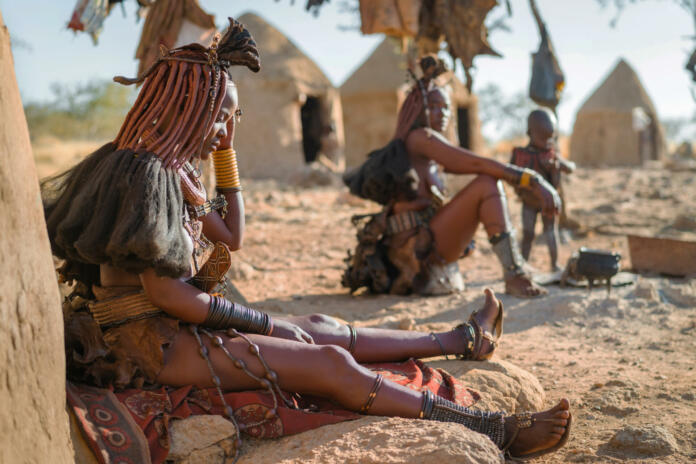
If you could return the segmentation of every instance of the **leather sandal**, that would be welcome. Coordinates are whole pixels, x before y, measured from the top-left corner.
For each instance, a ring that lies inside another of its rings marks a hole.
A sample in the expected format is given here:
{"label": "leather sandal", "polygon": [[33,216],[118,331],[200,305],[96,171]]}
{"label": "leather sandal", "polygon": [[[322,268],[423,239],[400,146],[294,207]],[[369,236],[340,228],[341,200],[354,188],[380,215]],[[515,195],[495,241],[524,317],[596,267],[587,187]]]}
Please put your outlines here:
{"label": "leather sandal", "polygon": [[[458,359],[465,360],[487,360],[491,358],[498,344],[498,341],[503,333],[503,319],[504,311],[502,302],[498,301],[498,314],[496,318],[494,327],[495,335],[487,330],[483,330],[476,318],[481,309],[476,311],[471,314],[467,322],[456,326],[455,329],[462,332],[466,343],[466,348],[465,352],[457,355]],[[482,354],[483,342],[484,339],[490,341],[489,350]]]}
{"label": "leather sandal", "polygon": [[554,452],[564,446],[569,438],[572,420],[572,415],[569,415],[567,422],[566,429],[560,440],[554,445],[548,448],[522,455],[514,456],[509,452],[509,449],[516,439],[521,429],[530,428],[536,422],[553,422],[555,419],[540,419],[533,417],[531,412],[524,412],[510,416],[515,419],[516,425],[512,434],[506,441],[502,449],[507,459],[514,461],[523,461]]}

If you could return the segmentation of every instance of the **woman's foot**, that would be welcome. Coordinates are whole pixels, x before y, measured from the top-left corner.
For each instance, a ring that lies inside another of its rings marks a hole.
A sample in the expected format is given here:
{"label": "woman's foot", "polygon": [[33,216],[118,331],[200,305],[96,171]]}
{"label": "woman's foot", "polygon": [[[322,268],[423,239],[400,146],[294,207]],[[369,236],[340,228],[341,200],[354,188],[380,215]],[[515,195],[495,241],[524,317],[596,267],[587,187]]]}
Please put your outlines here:
{"label": "woman's foot", "polygon": [[497,340],[502,334],[502,305],[489,287],[484,290],[485,300],[483,306],[479,309],[471,314],[468,323],[459,325],[454,330],[458,338],[459,348],[456,352],[462,354],[465,358],[475,360],[482,360],[489,359],[492,355],[496,347]]}
{"label": "woman's foot", "polygon": [[521,298],[531,298],[545,295],[549,292],[535,283],[534,283],[530,276],[526,274],[521,274],[519,275],[511,276],[505,280],[506,295],[507,294]]}
{"label": "woman's foot", "polygon": [[512,457],[525,457],[531,455],[541,455],[545,450],[552,451],[560,445],[567,437],[566,431],[570,424],[569,401],[563,398],[556,406],[546,411],[532,414],[532,425],[526,428],[519,427],[518,420],[513,416],[505,417],[505,442],[513,441],[507,449]]}

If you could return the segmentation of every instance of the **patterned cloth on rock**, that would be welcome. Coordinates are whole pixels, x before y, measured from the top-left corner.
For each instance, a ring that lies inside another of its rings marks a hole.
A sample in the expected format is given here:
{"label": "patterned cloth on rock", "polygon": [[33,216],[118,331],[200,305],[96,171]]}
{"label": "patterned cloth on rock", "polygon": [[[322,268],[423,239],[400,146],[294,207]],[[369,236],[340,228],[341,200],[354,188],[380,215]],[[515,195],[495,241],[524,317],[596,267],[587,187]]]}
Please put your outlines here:
{"label": "patterned cloth on rock", "polygon": [[[68,382],[67,391],[68,402],[75,414],[82,434],[100,463],[130,462],[159,464],[165,461],[169,448],[169,422],[174,419],[182,419],[193,415],[208,414],[223,415],[223,407],[215,389],[200,389],[190,386],[180,388],[162,387],[153,390],[133,389],[114,391]],[[279,406],[277,415],[265,421],[265,414],[274,406],[271,397],[263,390],[224,394],[226,401],[234,410],[236,419],[240,425],[266,421],[260,425],[245,428],[245,433],[257,438],[272,438],[299,433],[321,426],[359,418],[358,414],[345,410],[330,402],[319,398],[286,393],[300,409]],[[366,366],[388,379],[418,391],[428,391],[464,406],[472,406],[480,397],[478,393],[465,387],[462,383],[441,369],[434,369],[417,360],[411,359],[401,363],[373,364]]]}

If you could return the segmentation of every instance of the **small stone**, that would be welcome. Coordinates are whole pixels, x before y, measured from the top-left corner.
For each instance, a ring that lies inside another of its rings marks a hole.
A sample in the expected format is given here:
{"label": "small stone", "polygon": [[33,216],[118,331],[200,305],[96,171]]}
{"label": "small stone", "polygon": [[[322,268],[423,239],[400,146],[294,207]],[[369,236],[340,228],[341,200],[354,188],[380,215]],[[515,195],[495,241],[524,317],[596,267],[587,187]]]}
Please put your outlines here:
{"label": "small stone", "polygon": [[402,330],[413,330],[415,327],[415,321],[414,319],[409,317],[410,318],[405,318],[400,321],[399,324],[398,328]]}
{"label": "small stone", "polygon": [[667,380],[667,377],[663,375],[656,375],[654,378],[657,380]]}
{"label": "small stone", "polygon": [[598,382],[597,382],[592,385],[591,389],[598,389],[604,387],[604,383]]}
{"label": "small stone", "polygon": [[657,289],[655,285],[652,281],[641,278],[636,284],[635,288],[633,292],[633,297],[650,301],[656,302],[660,301],[659,295]]}
{"label": "small stone", "polygon": [[694,401],[696,398],[694,394],[690,392],[683,394],[681,396],[682,399],[689,401]]}
{"label": "small stone", "polygon": [[650,425],[638,426],[627,426],[617,431],[608,443],[610,447],[618,450],[622,450],[626,455],[637,455],[642,457],[661,456],[671,455],[679,451],[676,440],[672,434],[664,428],[660,426]]}

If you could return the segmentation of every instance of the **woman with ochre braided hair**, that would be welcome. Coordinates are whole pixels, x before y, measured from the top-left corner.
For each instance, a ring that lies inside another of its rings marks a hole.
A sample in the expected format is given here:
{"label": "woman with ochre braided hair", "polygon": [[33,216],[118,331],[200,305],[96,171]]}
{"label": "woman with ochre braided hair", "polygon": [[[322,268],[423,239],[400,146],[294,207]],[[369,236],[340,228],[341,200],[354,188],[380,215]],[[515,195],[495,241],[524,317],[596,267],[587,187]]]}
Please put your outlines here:
{"label": "woman with ochre braided hair", "polygon": [[[375,215],[358,234],[359,242],[355,252],[350,254],[342,283],[353,291],[368,286],[373,292],[439,294],[461,291],[464,285],[456,260],[468,254],[473,236],[481,223],[484,227],[492,249],[502,267],[506,293],[519,297],[536,297],[547,292],[532,281],[528,267],[519,251],[508,215],[506,196],[500,181],[505,181],[536,199],[544,216],[552,217],[560,212],[560,200],[556,191],[544,178],[534,171],[486,158],[450,143],[442,134],[448,126],[451,109],[448,93],[437,82],[437,77],[446,75],[444,63],[434,55],[425,55],[420,61],[423,77],[417,80],[400,108],[394,138],[387,146],[372,153],[361,167],[348,173],[344,178],[352,193],[385,205],[382,213]],[[449,201],[444,201],[441,170],[453,174],[476,174],[475,178]],[[383,182],[377,175],[385,170]]]}
{"label": "woman with ochre braided hair", "polygon": [[[235,410],[226,403],[222,392],[266,389],[276,403],[267,413],[272,418],[282,407],[294,407],[284,391],[327,398],[348,410],[368,414],[456,422],[483,433],[516,456],[547,452],[563,444],[568,436],[570,416],[566,399],[546,412],[514,416],[472,410],[428,392],[418,392],[389,380],[358,363],[389,361],[454,354],[466,359],[489,359],[502,330],[502,306],[488,289],[483,308],[453,330],[436,334],[380,329],[356,329],[323,315],[279,318],[239,305],[210,292],[229,265],[229,251],[240,248],[244,229],[243,201],[233,144],[239,95],[227,71],[232,65],[244,65],[256,72],[260,66],[256,44],[242,25],[230,18],[230,29],[208,49],[194,44],[166,52],[139,80],[117,79],[121,83],[144,83],[116,139],[86,158],[72,170],[43,184],[46,220],[54,254],[66,262],[59,270],[63,279],[76,281],[75,291],[65,304],[68,375],[74,381],[119,388],[159,385],[217,388],[227,417],[236,425]],[[209,201],[190,162],[213,155],[218,196]]]}

